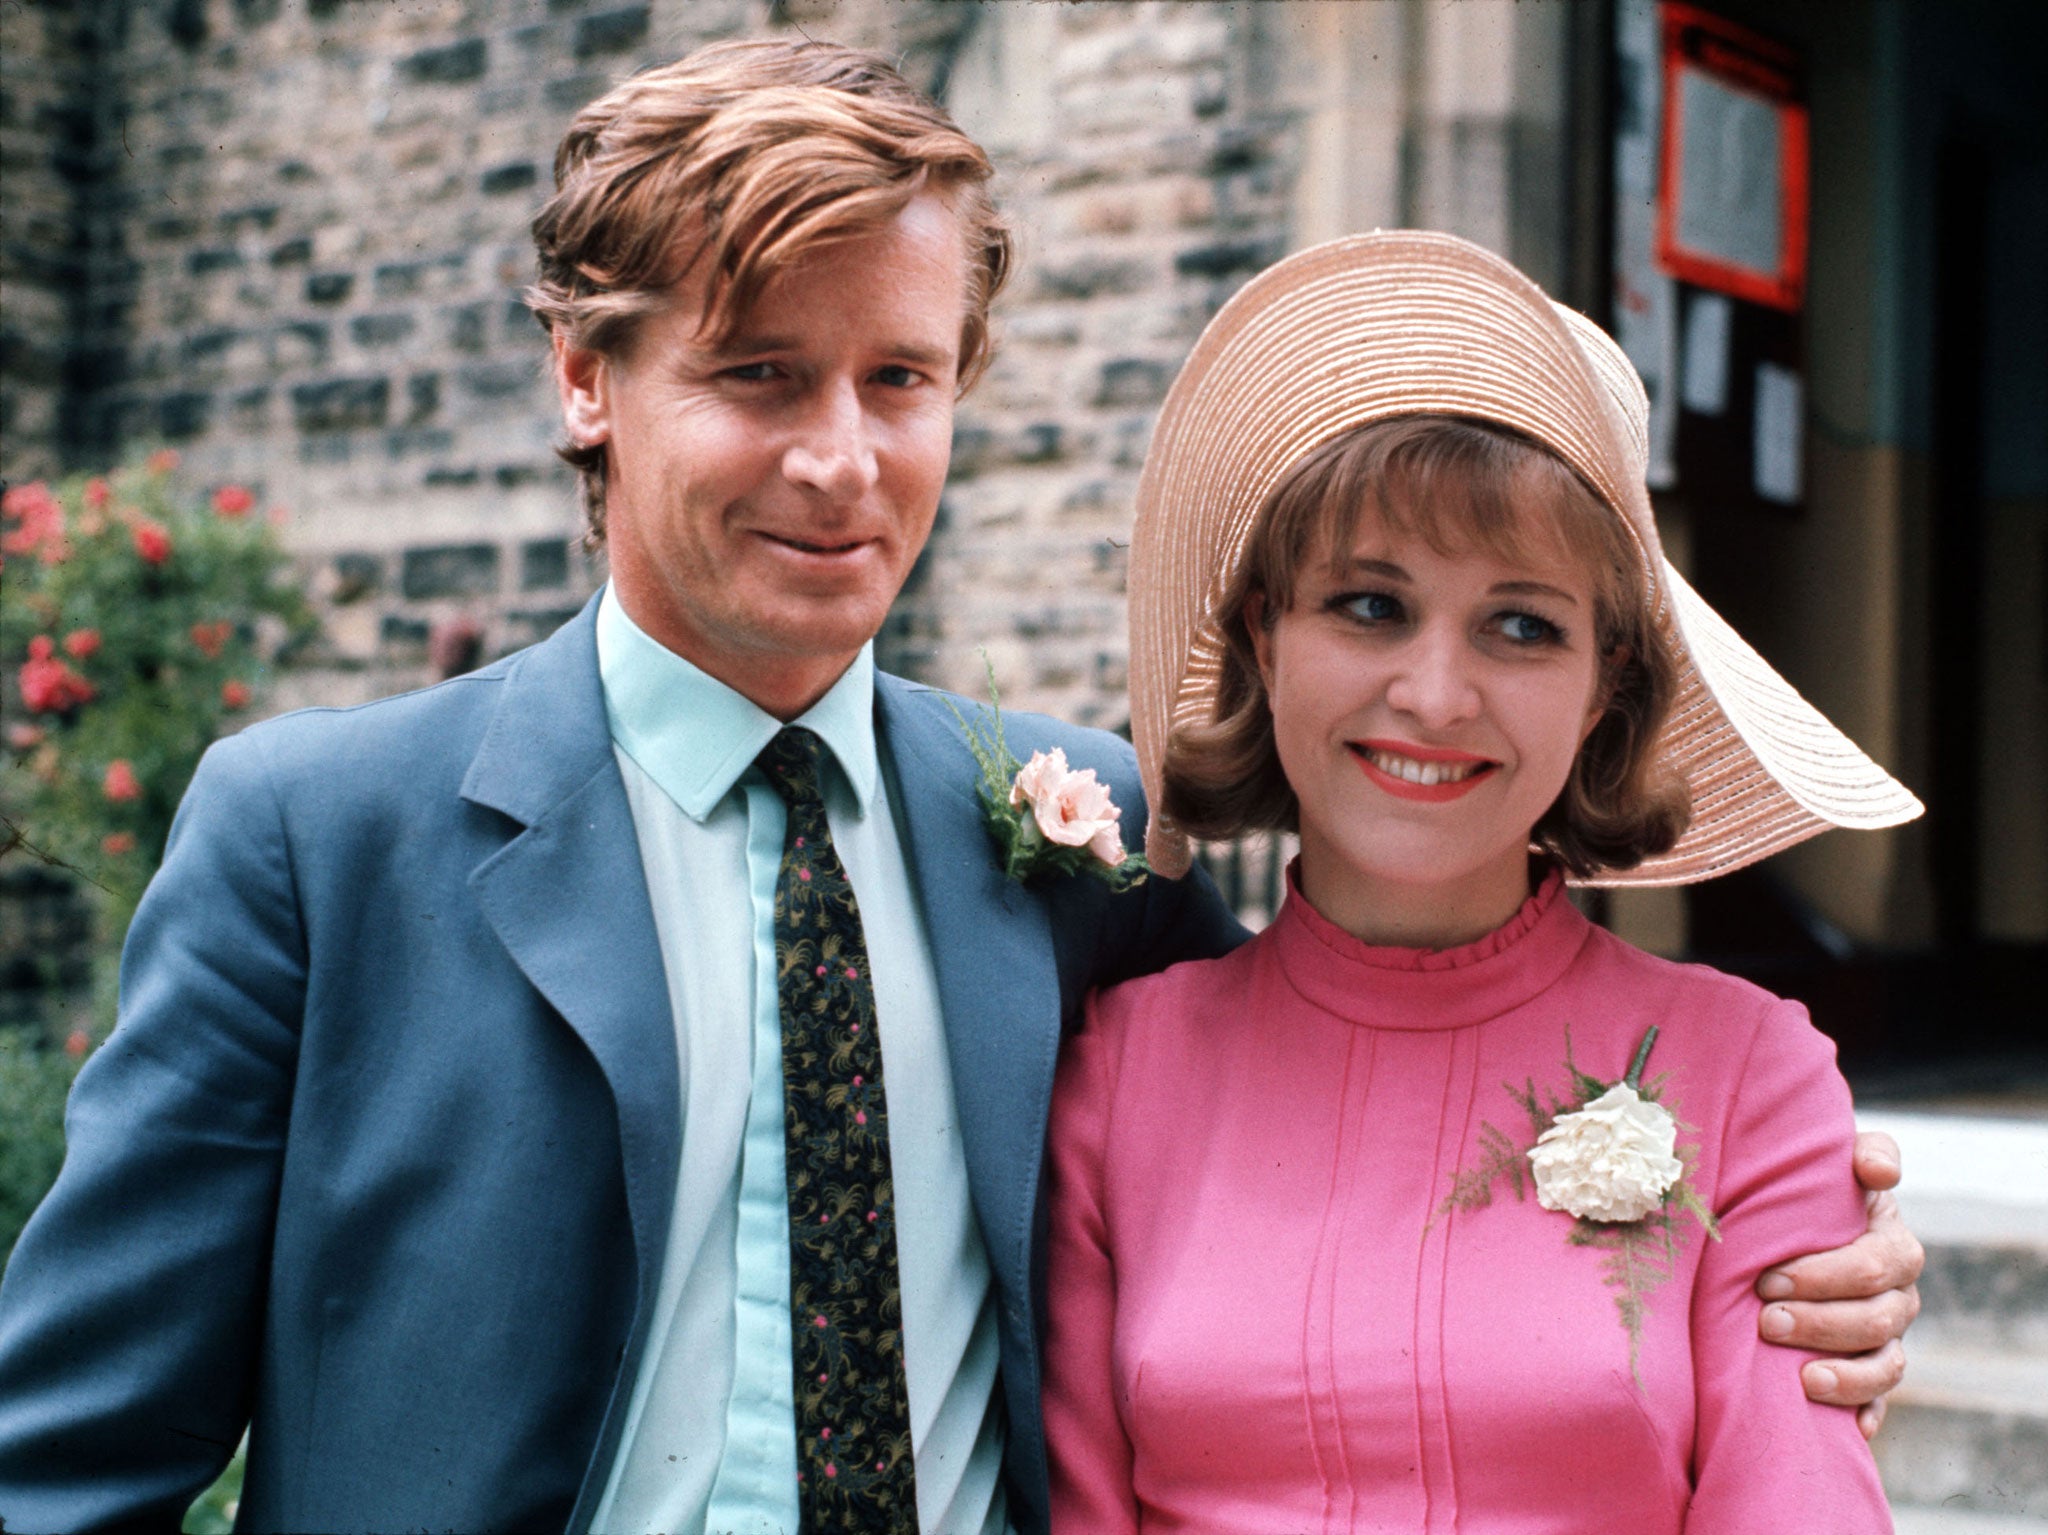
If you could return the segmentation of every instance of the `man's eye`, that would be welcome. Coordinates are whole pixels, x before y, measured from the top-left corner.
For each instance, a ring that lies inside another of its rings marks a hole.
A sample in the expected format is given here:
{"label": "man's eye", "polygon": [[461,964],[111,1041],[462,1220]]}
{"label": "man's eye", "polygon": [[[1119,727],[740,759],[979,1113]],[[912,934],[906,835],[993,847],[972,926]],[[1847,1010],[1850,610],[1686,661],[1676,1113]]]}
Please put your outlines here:
{"label": "man's eye", "polygon": [[890,365],[878,370],[875,375],[877,381],[891,388],[905,388],[912,387],[922,381],[922,375],[912,368],[901,365]]}

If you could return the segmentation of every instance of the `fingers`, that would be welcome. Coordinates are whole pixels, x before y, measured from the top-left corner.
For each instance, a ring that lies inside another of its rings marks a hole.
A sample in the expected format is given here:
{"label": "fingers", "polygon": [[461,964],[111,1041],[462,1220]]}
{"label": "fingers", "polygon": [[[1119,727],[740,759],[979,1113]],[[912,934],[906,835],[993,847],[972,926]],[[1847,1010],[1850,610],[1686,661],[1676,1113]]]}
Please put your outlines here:
{"label": "fingers", "polygon": [[[1843,1355],[1866,1355],[1898,1340],[1919,1312],[1918,1289],[1910,1286],[1902,1290],[1891,1290],[1869,1299],[1816,1302],[1777,1302],[1765,1307],[1759,1322],[1759,1333],[1767,1342]],[[1832,1363],[1818,1360],[1808,1370]]]}
{"label": "fingers", "polygon": [[1885,1291],[1902,1289],[1916,1282],[1924,1265],[1925,1252],[1901,1219],[1894,1194],[1881,1193],[1870,1196],[1870,1224],[1864,1235],[1843,1247],[1803,1257],[1765,1272],[1757,1281],[1757,1294],[1767,1301],[1789,1300],[1824,1301],[1873,1298]]}
{"label": "fingers", "polygon": [[[1834,1405],[1860,1407],[1874,1403],[1900,1383],[1905,1373],[1905,1356],[1902,1346],[1896,1340],[1873,1352],[1851,1357],[1812,1361],[1803,1367],[1801,1374],[1805,1391],[1810,1400]],[[1866,1428],[1866,1437],[1876,1429],[1874,1424]],[[1876,1416],[1881,1421],[1881,1409]]]}
{"label": "fingers", "polygon": [[1900,1150],[1892,1136],[1880,1131],[1863,1131],[1856,1135],[1853,1162],[1856,1178],[1863,1188],[1872,1191],[1890,1190],[1900,1182],[1902,1166]]}
{"label": "fingers", "polygon": [[1884,1422],[1887,1409],[1887,1397],[1881,1396],[1857,1410],[1858,1427],[1866,1441],[1873,1440]]}

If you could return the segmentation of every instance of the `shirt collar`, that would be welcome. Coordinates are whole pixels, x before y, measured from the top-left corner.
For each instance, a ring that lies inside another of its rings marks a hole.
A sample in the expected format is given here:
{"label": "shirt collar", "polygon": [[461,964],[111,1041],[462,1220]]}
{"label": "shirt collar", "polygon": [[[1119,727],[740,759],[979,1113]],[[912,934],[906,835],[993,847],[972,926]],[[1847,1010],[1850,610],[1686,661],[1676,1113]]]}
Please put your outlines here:
{"label": "shirt collar", "polygon": [[[737,692],[655,641],[630,618],[608,584],[598,607],[596,637],[600,674],[611,738],[691,819],[702,822],[781,729],[782,723]],[[879,776],[873,714],[874,668],[870,641],[823,697],[795,722],[821,737],[855,796],[858,814],[866,816]]]}

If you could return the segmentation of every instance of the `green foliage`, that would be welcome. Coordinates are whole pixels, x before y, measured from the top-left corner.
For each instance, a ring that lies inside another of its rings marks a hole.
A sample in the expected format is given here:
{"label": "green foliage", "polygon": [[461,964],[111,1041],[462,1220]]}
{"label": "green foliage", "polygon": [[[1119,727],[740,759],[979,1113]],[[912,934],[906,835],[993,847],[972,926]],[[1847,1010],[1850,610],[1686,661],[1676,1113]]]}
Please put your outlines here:
{"label": "green foliage", "polygon": [[181,1525],[181,1535],[231,1535],[241,1494],[244,1474],[246,1439],[217,1481],[190,1506]]}
{"label": "green foliage", "polygon": [[43,1047],[26,1029],[0,1029],[0,1266],[5,1261],[30,1213],[56,1177],[64,1152],[62,1121],[65,1100],[79,1064],[78,1055]]}
{"label": "green foliage", "polygon": [[270,526],[242,487],[224,486],[203,504],[173,478],[174,455],[158,455],[147,464],[102,477],[76,477],[53,490],[40,482],[10,488],[0,509],[0,664],[8,672],[6,817],[30,852],[81,874],[129,909],[160,857],[172,816],[203,750],[253,699],[270,662],[290,643],[311,633],[311,617]]}
{"label": "green foliage", "polygon": [[[164,452],[113,474],[10,487],[0,505],[0,745],[0,855],[30,856],[79,881],[92,906],[96,1028],[66,1026],[61,1044],[26,1027],[0,1028],[0,1256],[7,1255],[62,1165],[64,1100],[83,1060],[113,1021],[120,948],[140,893],[160,861],[173,815],[206,747],[254,705],[270,667],[312,632],[313,620],[271,527],[246,489],[228,484],[203,498],[175,478],[176,455]],[[191,1509],[182,1528],[197,1535],[231,1530],[243,1473],[241,1453]]]}
{"label": "green foliage", "polygon": [[269,668],[314,625],[273,531],[245,488],[224,485],[205,498],[175,478],[176,455],[164,453],[111,474],[11,486],[0,504],[0,854],[33,857],[78,883],[93,915],[94,1010],[90,1030],[65,1019],[47,1038],[28,1028],[0,1028],[0,1249],[10,1251],[24,1219],[45,1192],[62,1159],[62,1104],[79,1064],[114,1018],[120,947],[142,889],[160,861],[172,817],[205,748],[255,702]]}
{"label": "green foliage", "polygon": [[971,723],[946,695],[940,696],[958,724],[981,773],[976,788],[988,831],[998,851],[1005,877],[1025,883],[1049,875],[1087,874],[1100,879],[1119,892],[1143,883],[1150,871],[1142,854],[1127,851],[1115,865],[1106,862],[1087,847],[1058,844],[1045,836],[1029,805],[1012,805],[1011,794],[1017,775],[1025,766],[1008,748],[992,664],[984,656],[992,702]]}

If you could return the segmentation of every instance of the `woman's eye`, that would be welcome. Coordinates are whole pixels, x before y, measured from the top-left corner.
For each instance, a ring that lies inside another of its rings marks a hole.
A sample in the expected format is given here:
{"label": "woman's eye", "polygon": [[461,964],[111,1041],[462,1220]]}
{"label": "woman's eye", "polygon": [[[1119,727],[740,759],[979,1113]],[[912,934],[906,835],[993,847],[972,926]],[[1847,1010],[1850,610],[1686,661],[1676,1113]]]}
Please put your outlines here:
{"label": "woman's eye", "polygon": [[1370,623],[1385,623],[1397,620],[1403,615],[1399,600],[1387,593],[1369,592],[1349,595],[1338,599],[1338,605],[1353,618]]}
{"label": "woman's eye", "polygon": [[1512,612],[1499,615],[1493,621],[1495,631],[1515,644],[1530,645],[1551,642],[1561,637],[1561,631],[1548,620],[1529,613]]}
{"label": "woman's eye", "polygon": [[764,361],[737,365],[724,370],[725,377],[740,382],[769,382],[777,376],[778,370],[774,363]]}

